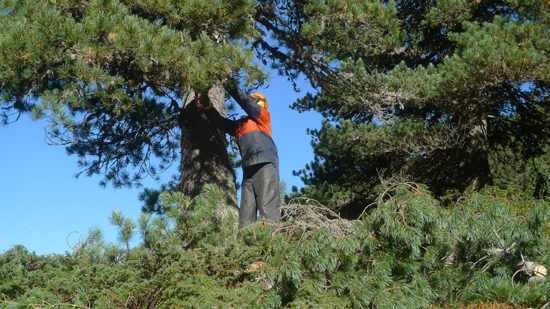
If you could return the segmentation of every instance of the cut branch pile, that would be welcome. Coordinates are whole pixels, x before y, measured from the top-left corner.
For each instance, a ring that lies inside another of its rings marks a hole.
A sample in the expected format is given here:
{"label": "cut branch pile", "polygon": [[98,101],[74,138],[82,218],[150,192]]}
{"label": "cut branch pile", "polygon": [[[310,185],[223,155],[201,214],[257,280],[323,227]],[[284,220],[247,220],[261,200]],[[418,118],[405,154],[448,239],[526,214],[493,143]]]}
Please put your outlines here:
{"label": "cut branch pile", "polygon": [[344,237],[352,232],[352,221],[342,218],[336,213],[325,206],[314,200],[309,198],[302,197],[293,199],[287,205],[282,208],[283,212],[282,222],[277,227],[276,232],[285,233],[289,235],[293,234],[298,230],[302,232],[310,232],[318,230],[326,230],[331,235],[335,237]]}

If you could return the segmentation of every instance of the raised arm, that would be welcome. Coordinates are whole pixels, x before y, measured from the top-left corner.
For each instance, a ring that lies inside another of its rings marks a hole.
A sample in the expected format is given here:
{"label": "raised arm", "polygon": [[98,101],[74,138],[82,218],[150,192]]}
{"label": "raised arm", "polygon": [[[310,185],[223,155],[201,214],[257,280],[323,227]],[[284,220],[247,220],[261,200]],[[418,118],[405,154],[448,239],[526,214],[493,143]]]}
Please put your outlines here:
{"label": "raised arm", "polygon": [[220,115],[220,113],[214,108],[209,108],[211,109],[205,111],[205,113],[207,117],[216,127],[218,129],[229,135],[234,136],[236,131],[236,127],[235,121],[226,118]]}
{"label": "raised arm", "polygon": [[201,99],[202,104],[204,108],[205,114],[211,123],[219,130],[223,131],[223,132],[232,136],[235,136],[236,132],[236,122],[232,120],[226,118],[221,115],[218,110],[215,109],[207,96],[203,96]]}
{"label": "raised arm", "polygon": [[262,112],[261,106],[257,104],[256,99],[251,97],[239,88],[237,86],[235,82],[231,80],[225,86],[226,90],[241,107],[253,120],[257,121],[260,116]]}

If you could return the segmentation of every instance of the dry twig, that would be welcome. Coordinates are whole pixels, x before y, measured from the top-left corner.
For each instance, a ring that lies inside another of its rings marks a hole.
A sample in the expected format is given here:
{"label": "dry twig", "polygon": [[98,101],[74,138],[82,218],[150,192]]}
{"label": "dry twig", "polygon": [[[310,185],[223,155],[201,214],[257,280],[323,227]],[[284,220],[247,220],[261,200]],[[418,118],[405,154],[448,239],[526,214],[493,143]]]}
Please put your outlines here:
{"label": "dry twig", "polygon": [[283,220],[277,227],[275,232],[285,233],[291,235],[298,230],[302,232],[310,232],[318,230],[327,230],[332,235],[338,237],[343,237],[351,233],[352,221],[342,218],[336,213],[325,206],[314,200],[309,198],[295,198],[283,207]]}

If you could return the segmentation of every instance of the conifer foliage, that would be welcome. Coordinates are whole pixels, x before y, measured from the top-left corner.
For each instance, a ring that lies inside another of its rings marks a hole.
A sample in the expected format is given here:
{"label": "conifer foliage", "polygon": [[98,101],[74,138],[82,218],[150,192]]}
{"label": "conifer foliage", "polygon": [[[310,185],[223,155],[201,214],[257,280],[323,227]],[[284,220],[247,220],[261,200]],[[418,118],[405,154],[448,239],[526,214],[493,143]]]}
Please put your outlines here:
{"label": "conifer foliage", "polygon": [[[225,136],[208,126],[195,103],[195,93],[204,94],[210,89],[211,99],[221,112],[225,113],[225,92],[216,84],[233,71],[237,80],[244,80],[251,85],[261,84],[265,75],[253,62],[252,51],[244,45],[257,35],[250,18],[254,13],[255,1],[176,1],[64,0],[60,1],[4,0],[0,2],[0,65],[0,99],[4,123],[14,122],[23,113],[32,112],[34,118],[48,120],[47,137],[52,144],[66,145],[69,154],[80,156],[80,173],[105,175],[103,184],[111,183],[116,186],[131,186],[147,176],[155,176],[173,163],[181,165],[180,190],[192,196],[196,196],[207,182],[223,185],[227,192],[235,191],[235,177],[227,153]],[[235,193],[231,198],[236,203]]]}
{"label": "conifer foliage", "polygon": [[[27,111],[50,122],[48,137],[82,158],[83,173],[103,175],[116,186],[131,185],[147,174],[154,175],[179,158],[181,167],[178,190],[160,192],[155,215],[145,212],[136,221],[115,210],[108,221],[119,229],[118,243],[107,242],[100,227],[90,228],[89,235],[64,255],[38,256],[20,245],[0,254],[0,306],[14,308],[409,308],[478,306],[550,307],[550,284],[539,266],[550,266],[550,203],[540,198],[548,193],[548,113],[550,25],[547,0],[452,1],[264,0],[171,1],[167,0],[0,0],[0,101],[5,122],[11,122]],[[271,62],[291,79],[303,72],[321,92],[305,97],[294,105],[297,110],[318,109],[328,120],[314,135],[315,162],[303,174],[309,195],[290,201],[283,209],[282,223],[260,221],[239,230],[235,202],[235,183],[224,136],[206,124],[194,97],[209,95],[217,108],[223,111],[224,92],[217,82],[229,74],[252,86],[261,84],[266,76],[253,62],[254,51],[259,59]],[[521,189],[490,186],[492,182],[504,187],[522,175],[530,175]],[[443,195],[449,189],[460,191],[461,196]],[[518,159],[512,164],[504,164],[511,155]],[[524,174],[506,169],[523,169]],[[139,246],[130,245],[139,237]]]}
{"label": "conifer foliage", "polygon": [[122,237],[129,226],[136,227],[134,236],[142,237],[140,246],[126,250],[125,237],[117,244],[105,242],[98,227],[90,230],[89,237],[72,251],[62,255],[38,256],[17,245],[0,256],[0,305],[9,307],[147,308],[437,308],[476,304],[475,308],[538,308],[550,305],[548,280],[516,266],[496,251],[545,265],[550,265],[548,226],[550,203],[521,198],[512,192],[491,188],[481,193],[472,193],[460,199],[451,207],[445,208],[422,186],[408,183],[392,186],[381,192],[371,211],[358,220],[348,221],[314,200],[294,201],[285,206],[284,222],[276,224],[262,220],[238,232],[238,219],[234,208],[225,203],[225,193],[216,186],[207,186],[202,195],[195,198],[195,203],[180,193],[163,193],[161,201],[166,215],[143,214],[136,224],[118,212],[113,212],[112,223],[119,226]]}
{"label": "conifer foliage", "polygon": [[366,1],[337,0],[333,1],[275,1],[278,5],[270,6],[271,1],[260,1],[269,18],[259,19],[259,23],[274,34],[282,50],[266,41],[257,44],[266,57],[275,60],[281,71],[292,77],[302,73],[320,90],[316,95],[308,95],[294,105],[297,110],[315,109],[326,117],[327,121],[319,131],[313,131],[315,161],[299,174],[319,198],[352,219],[362,212],[361,201],[375,198],[373,187],[380,184],[380,179],[398,178],[427,184],[436,194],[444,194],[446,190],[464,191],[468,187],[478,190],[489,184],[498,183],[502,173],[496,169],[518,159],[528,164],[520,174],[528,168],[537,168],[531,161],[542,156],[548,143],[550,66],[549,61],[550,36],[549,5],[547,1],[496,0],[492,1]]}

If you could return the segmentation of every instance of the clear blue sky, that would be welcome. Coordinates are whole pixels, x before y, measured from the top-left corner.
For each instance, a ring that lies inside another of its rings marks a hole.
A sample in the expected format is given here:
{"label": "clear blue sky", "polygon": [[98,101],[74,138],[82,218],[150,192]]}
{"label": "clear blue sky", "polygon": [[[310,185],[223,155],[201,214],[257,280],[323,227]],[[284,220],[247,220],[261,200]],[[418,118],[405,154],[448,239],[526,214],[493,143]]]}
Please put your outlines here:
{"label": "clear blue sky", "polygon": [[[141,189],[114,189],[110,186],[103,188],[99,187],[100,176],[74,178],[78,169],[75,156],[68,156],[63,146],[51,146],[46,144],[44,130],[44,122],[32,122],[28,116],[23,116],[19,121],[6,126],[0,126],[0,143],[2,147],[0,154],[1,169],[0,176],[1,215],[0,234],[0,254],[16,245],[23,245],[30,251],[40,255],[45,254],[72,252],[71,248],[87,235],[89,229],[98,226],[103,229],[106,242],[116,242],[117,229],[107,223],[113,209],[120,210],[124,215],[137,220],[142,205],[137,196]],[[310,112],[300,114],[288,107],[297,99],[312,89],[305,80],[299,84],[303,92],[296,93],[284,77],[273,76],[274,78],[267,89],[259,90],[267,97],[272,118],[272,128],[273,136],[279,150],[281,179],[288,183],[288,190],[294,185],[300,188],[304,185],[299,178],[292,175],[292,171],[301,169],[313,159],[310,136],[306,132],[307,128],[319,128],[322,118],[318,113]],[[159,187],[150,179],[144,185],[151,188]],[[239,109],[239,116],[244,113]]]}

